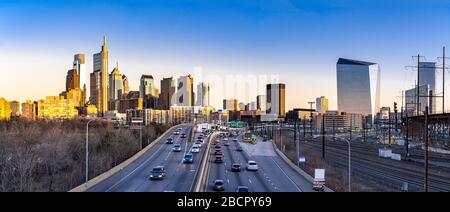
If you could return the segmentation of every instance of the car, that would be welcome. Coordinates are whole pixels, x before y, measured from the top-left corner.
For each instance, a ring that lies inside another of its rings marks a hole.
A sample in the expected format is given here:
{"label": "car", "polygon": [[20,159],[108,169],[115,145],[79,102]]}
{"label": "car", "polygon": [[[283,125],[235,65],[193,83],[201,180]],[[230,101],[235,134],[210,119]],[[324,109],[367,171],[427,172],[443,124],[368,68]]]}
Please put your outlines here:
{"label": "car", "polygon": [[231,167],[231,171],[234,172],[240,172],[241,170],[241,165],[238,163],[233,163]]}
{"label": "car", "polygon": [[179,144],[175,144],[172,149],[174,153],[175,152],[181,152],[181,145]]}
{"label": "car", "polygon": [[189,154],[185,154],[183,158],[183,163],[193,163],[193,155],[188,153]]}
{"label": "car", "polygon": [[221,179],[217,179],[214,181],[213,190],[216,191],[224,191],[224,181]]}
{"label": "car", "polygon": [[182,133],[181,136],[181,138],[186,138],[186,134],[184,133]]}
{"label": "car", "polygon": [[215,163],[222,163],[223,161],[223,156],[221,155],[217,155],[215,158]]}
{"label": "car", "polygon": [[165,170],[163,166],[157,166],[153,168],[150,174],[150,180],[162,180],[164,178],[166,174],[165,175]]}
{"label": "car", "polygon": [[235,138],[234,137],[233,142],[237,142],[238,140],[239,139]]}
{"label": "car", "polygon": [[216,150],[215,153],[215,155],[223,155],[222,151],[220,150]]}
{"label": "car", "polygon": [[203,140],[201,139],[197,139],[196,142],[203,143]]}
{"label": "car", "polygon": [[191,151],[192,153],[196,153],[200,152],[200,147],[194,146],[196,147],[192,147]]}
{"label": "car", "polygon": [[215,147],[216,149],[220,149],[221,148],[220,144],[216,144]]}
{"label": "car", "polygon": [[252,171],[257,171],[259,167],[258,166],[256,162],[257,161],[248,161],[247,166],[247,170]]}
{"label": "car", "polygon": [[222,140],[227,141],[228,141],[228,138],[225,138]]}
{"label": "car", "polygon": [[166,144],[173,144],[173,138],[169,137],[170,138],[167,138]]}
{"label": "car", "polygon": [[236,192],[249,192],[249,188],[246,186],[238,186],[236,190]]}
{"label": "car", "polygon": [[182,131],[184,129],[182,128],[178,128],[178,131]]}
{"label": "car", "polygon": [[200,147],[202,146],[202,143],[197,141],[194,143],[194,144]]}
{"label": "car", "polygon": [[243,151],[243,148],[241,146],[237,146],[236,151]]}
{"label": "car", "polygon": [[175,131],[174,134],[175,135],[179,135],[181,133],[179,131]]}
{"label": "car", "polygon": [[224,144],[224,146],[229,146],[231,144],[227,141],[225,141]]}

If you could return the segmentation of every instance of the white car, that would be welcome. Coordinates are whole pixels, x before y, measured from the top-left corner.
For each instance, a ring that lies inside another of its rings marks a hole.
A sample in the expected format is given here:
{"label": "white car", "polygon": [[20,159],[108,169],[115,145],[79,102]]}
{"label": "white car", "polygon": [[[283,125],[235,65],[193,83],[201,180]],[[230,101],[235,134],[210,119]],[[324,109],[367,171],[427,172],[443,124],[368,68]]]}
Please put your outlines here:
{"label": "white car", "polygon": [[196,146],[200,148],[201,148],[202,144],[198,142],[197,142],[193,144],[193,147]]}
{"label": "white car", "polygon": [[259,167],[258,166],[256,162],[257,161],[248,161],[247,166],[247,170],[252,171],[257,171]]}
{"label": "white car", "polygon": [[198,147],[192,147],[191,151],[192,153],[196,153],[200,152],[200,148]]}

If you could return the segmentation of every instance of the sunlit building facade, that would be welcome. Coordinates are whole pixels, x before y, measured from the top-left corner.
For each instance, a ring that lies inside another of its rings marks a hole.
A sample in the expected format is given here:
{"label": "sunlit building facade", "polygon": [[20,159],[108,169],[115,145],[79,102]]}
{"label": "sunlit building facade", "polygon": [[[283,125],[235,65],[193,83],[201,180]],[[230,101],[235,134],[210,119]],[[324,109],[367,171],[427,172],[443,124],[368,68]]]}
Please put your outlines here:
{"label": "sunlit building facade", "polygon": [[0,120],[9,120],[11,116],[11,102],[6,100],[7,99],[1,98],[0,99]]}
{"label": "sunlit building facade", "polygon": [[63,98],[65,97],[55,96],[47,96],[46,98],[38,101],[37,104],[37,118],[42,119],[67,119],[74,118],[78,116],[78,111],[75,107],[75,105],[73,101]]}

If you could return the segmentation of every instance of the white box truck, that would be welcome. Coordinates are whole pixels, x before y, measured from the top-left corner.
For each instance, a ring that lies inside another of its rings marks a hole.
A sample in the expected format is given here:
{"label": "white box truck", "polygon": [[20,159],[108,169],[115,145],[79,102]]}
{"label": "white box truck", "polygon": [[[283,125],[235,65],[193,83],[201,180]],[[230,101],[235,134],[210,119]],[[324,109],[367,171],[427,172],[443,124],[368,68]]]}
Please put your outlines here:
{"label": "white box truck", "polygon": [[313,190],[318,191],[324,191],[325,183],[325,169],[315,169],[313,183]]}

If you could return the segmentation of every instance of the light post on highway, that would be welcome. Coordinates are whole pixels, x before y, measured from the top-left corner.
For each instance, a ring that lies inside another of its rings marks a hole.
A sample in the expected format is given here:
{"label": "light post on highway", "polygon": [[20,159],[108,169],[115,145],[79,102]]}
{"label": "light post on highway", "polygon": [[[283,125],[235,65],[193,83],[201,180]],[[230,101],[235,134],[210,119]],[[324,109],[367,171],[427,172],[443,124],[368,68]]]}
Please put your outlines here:
{"label": "light post on highway", "polygon": [[97,118],[93,118],[88,121],[86,125],[86,137],[85,148],[86,152],[85,153],[85,182],[88,182],[89,178],[88,177],[89,159],[88,161],[89,153],[89,135],[89,123],[93,121],[97,120]]}

